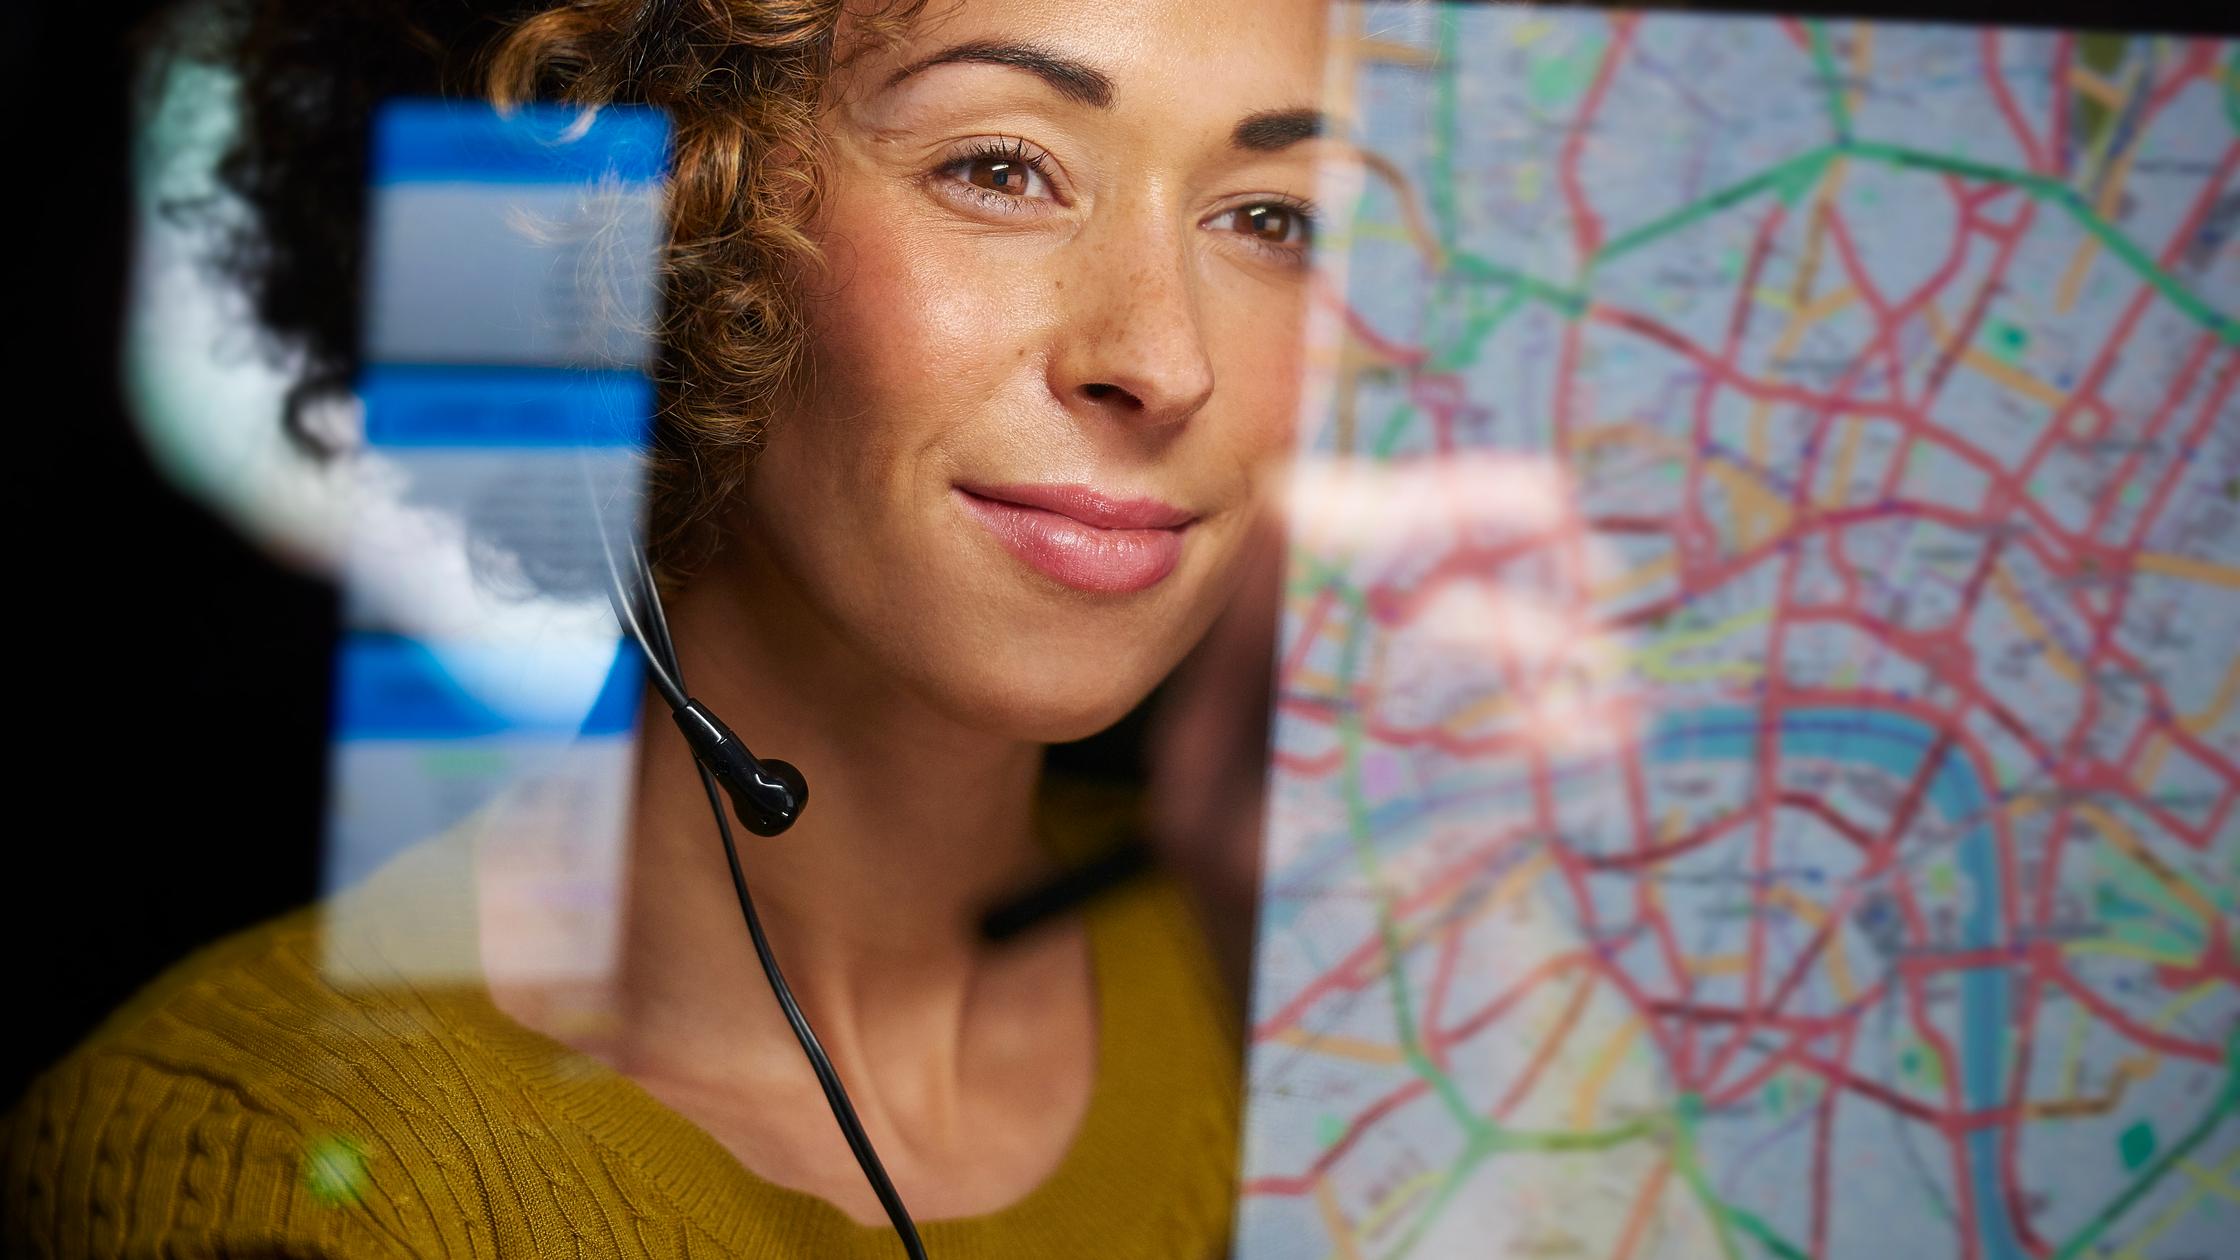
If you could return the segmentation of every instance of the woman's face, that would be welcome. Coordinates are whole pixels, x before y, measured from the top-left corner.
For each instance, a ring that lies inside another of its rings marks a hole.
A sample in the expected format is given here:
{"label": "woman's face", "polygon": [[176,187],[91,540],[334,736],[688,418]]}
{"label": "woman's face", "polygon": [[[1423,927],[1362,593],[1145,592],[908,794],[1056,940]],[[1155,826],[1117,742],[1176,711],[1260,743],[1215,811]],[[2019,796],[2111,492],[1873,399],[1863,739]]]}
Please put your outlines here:
{"label": "woman's face", "polygon": [[762,605],[793,608],[875,670],[972,727],[1033,740],[1077,738],[1113,721],[1141,698],[1200,636],[1227,597],[1268,466],[1289,440],[1297,395],[1324,19],[1321,0],[1206,7],[1201,0],[972,0],[931,7],[902,41],[852,62],[833,83],[827,194],[815,230],[829,265],[809,286],[813,373],[805,401],[773,422],[735,523],[794,598]]}

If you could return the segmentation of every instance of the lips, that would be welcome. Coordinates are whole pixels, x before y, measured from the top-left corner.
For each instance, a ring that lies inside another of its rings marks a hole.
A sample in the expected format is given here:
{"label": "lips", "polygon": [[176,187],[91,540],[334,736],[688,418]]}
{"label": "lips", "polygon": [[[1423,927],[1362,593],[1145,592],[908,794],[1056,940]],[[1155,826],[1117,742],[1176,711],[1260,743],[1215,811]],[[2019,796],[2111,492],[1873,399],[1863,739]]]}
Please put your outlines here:
{"label": "lips", "polygon": [[955,487],[965,507],[1013,555],[1047,577],[1078,591],[1117,594],[1144,590],[1164,579],[1179,563],[1185,531],[1197,519],[1193,513],[1150,498],[1117,499],[1082,485],[1040,484],[972,485]]}

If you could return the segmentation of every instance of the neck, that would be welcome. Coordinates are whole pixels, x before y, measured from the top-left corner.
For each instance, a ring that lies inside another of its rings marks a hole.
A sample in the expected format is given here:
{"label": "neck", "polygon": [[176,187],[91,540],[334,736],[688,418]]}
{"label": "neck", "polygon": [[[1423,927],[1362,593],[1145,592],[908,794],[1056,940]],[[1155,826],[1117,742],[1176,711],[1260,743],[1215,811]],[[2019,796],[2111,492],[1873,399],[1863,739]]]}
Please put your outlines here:
{"label": "neck", "polygon": [[[733,824],[741,865],[774,951],[836,1064],[884,1061],[915,1048],[954,1046],[985,957],[974,935],[978,912],[1043,869],[1031,818],[1041,747],[964,728],[908,694],[866,683],[876,673],[801,607],[769,594],[786,588],[768,575],[717,571],[666,603],[688,689],[758,752],[796,763],[810,784],[809,806],[789,832],[766,840]],[[618,1057],[650,1072],[687,1064],[745,1066],[742,1047],[782,1072],[797,1072],[797,1056],[755,959],[695,764],[662,704],[647,708],[632,833],[632,873],[620,975],[627,1039]]]}

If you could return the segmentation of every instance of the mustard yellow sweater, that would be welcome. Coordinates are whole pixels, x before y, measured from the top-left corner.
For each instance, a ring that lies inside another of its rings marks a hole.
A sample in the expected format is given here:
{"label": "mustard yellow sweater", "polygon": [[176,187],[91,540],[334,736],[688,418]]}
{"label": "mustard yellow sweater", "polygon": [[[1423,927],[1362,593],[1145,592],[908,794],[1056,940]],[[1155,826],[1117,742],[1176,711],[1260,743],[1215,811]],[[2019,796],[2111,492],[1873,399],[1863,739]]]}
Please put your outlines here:
{"label": "mustard yellow sweater", "polygon": [[[318,906],[233,937],[189,959],[151,985],[31,1089],[0,1129],[0,1232],[8,1257],[900,1257],[891,1230],[859,1226],[826,1201],[758,1178],[705,1133],[622,1076],[505,1017],[478,984],[432,984],[384,967],[384,951],[359,951],[353,983],[336,985],[328,908]],[[1019,1203],[985,1216],[920,1223],[933,1260],[1039,1257],[1164,1260],[1222,1255],[1227,1243],[1237,1153],[1238,1045],[1198,927],[1177,889],[1165,882],[1134,885],[1089,909],[1100,1024],[1098,1073],[1085,1122],[1056,1173]],[[466,895],[442,879],[421,882],[409,898],[413,940],[457,929]]]}

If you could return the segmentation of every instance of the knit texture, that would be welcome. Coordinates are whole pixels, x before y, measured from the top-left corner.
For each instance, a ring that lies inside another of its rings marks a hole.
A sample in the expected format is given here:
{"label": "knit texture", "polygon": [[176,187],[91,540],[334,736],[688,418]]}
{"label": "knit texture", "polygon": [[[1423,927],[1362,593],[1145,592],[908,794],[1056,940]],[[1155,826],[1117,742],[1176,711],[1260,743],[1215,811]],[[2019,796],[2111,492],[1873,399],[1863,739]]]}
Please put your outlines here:
{"label": "knit texture", "polygon": [[[151,985],[35,1084],[0,1128],[0,1233],[10,1257],[899,1257],[892,1231],[858,1225],[826,1201],[758,1178],[712,1138],[624,1077],[505,1017],[478,984],[431,984],[396,964],[400,931],[418,945],[470,919],[465,869],[414,853],[349,895],[398,907],[348,917],[383,926],[353,948],[334,949],[332,906],[313,907],[235,936],[185,961]],[[1153,879],[1111,894],[1086,911],[1097,988],[1099,1065],[1088,1112],[1059,1168],[1023,1200],[987,1216],[920,1222],[934,1260],[1052,1257],[1164,1260],[1221,1255],[1227,1243],[1237,1155],[1240,1046],[1195,917],[1172,882]],[[1061,850],[1092,849],[1116,816],[1093,808],[1044,811]]]}

